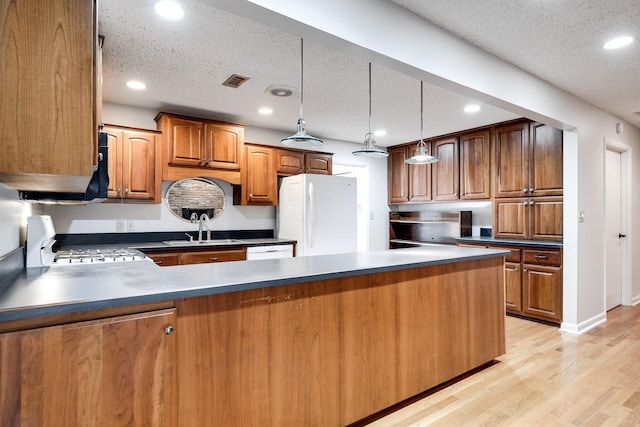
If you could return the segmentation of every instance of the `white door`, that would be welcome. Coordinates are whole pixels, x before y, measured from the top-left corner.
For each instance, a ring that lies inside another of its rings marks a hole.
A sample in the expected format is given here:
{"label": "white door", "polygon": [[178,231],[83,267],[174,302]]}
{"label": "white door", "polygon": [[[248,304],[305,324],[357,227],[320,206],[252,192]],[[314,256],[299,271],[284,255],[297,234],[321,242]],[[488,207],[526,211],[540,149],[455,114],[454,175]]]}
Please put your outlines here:
{"label": "white door", "polygon": [[606,256],[606,309],[609,310],[621,304],[622,292],[622,246],[624,237],[619,237],[622,232],[621,213],[621,154],[613,150],[607,149],[605,162],[606,182],[605,210]]}

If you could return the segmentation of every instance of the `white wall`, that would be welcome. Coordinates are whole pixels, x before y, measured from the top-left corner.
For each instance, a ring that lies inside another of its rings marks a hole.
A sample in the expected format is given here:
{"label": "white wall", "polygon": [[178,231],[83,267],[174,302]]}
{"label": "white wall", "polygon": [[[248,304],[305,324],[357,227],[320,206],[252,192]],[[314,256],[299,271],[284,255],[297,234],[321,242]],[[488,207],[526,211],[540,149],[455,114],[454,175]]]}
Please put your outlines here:
{"label": "white wall", "polygon": [[26,221],[27,216],[31,215],[31,205],[18,200],[18,192],[0,183],[0,257],[1,257],[24,245]]}
{"label": "white wall", "polygon": [[[53,205],[45,207],[46,214],[51,214],[57,233],[95,233],[116,232],[116,221],[125,220],[133,224],[134,232],[197,230],[198,226],[176,218],[164,205],[103,203],[84,206],[71,206]],[[369,241],[371,250],[387,249],[388,239],[388,214],[386,186],[386,160],[356,158],[350,153],[359,145],[351,143],[327,140],[321,150],[334,153],[333,162],[342,164],[362,166],[368,166],[370,185],[370,214]],[[275,207],[234,206],[232,202],[232,189],[230,184],[220,180],[216,180],[225,193],[226,206],[224,213],[211,224],[213,230],[232,230],[275,229]],[[108,123],[150,129],[155,129],[154,118],[158,111],[134,108],[127,106],[105,103],[103,107],[103,122]],[[278,146],[282,138],[289,135],[261,128],[246,127],[245,132],[245,141],[250,142]],[[163,182],[163,195],[164,195],[170,182]],[[295,131],[293,120],[291,134]]]}
{"label": "white wall", "polygon": [[[565,224],[577,220],[577,209],[585,212],[585,221],[564,237],[564,251],[576,264],[564,276],[565,297],[564,330],[578,332],[586,330],[605,318],[604,285],[604,206],[603,183],[604,164],[603,137],[615,139],[634,148],[632,161],[633,175],[631,194],[637,194],[640,170],[640,129],[625,123],[625,132],[619,136],[615,134],[615,124],[621,120],[578,99],[421,19],[407,10],[387,1],[355,0],[307,0],[302,8],[296,0],[207,0],[209,4],[268,25],[301,35],[308,39],[351,54],[428,82],[565,130],[577,132],[577,146],[566,151],[565,156],[575,156],[564,163],[578,168],[567,172],[565,188],[574,190],[564,192],[565,203],[571,210],[565,209]],[[636,301],[640,300],[640,276],[635,269],[632,273],[632,294]],[[640,239],[632,239],[631,260],[639,251]],[[634,215],[629,233],[640,227],[640,216]],[[631,202],[633,212],[637,212],[640,204],[637,196]]]}

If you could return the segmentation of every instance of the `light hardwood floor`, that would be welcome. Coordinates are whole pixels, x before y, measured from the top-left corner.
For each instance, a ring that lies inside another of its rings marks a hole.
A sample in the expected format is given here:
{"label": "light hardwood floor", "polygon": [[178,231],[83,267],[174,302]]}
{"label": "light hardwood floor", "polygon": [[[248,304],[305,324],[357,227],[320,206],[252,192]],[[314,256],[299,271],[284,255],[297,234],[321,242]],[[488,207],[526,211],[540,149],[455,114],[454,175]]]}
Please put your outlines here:
{"label": "light hardwood floor", "polygon": [[579,336],[559,332],[558,328],[507,316],[506,335],[507,353],[498,359],[498,363],[447,387],[368,425],[372,427],[471,426],[640,426],[640,305],[633,307],[619,307],[609,312],[607,323]]}

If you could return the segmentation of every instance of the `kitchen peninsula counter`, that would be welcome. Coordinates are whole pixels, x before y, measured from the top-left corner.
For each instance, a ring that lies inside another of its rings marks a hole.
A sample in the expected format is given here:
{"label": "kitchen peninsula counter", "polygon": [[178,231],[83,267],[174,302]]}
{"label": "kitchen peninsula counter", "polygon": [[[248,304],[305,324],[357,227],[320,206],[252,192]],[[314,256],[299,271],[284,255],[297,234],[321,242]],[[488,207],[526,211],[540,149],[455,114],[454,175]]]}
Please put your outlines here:
{"label": "kitchen peninsula counter", "polygon": [[[16,411],[46,420],[43,408],[56,407],[64,425],[78,424],[75,414],[113,414],[135,410],[149,413],[133,416],[137,424],[152,425],[159,416],[168,425],[231,426],[348,425],[488,363],[504,353],[504,257],[509,251],[447,246],[371,252],[159,268],[150,261],[27,269],[16,277],[0,295],[0,337],[0,354],[7,354],[9,367],[3,361],[0,382],[20,391],[20,397],[0,402],[0,415]],[[88,359],[101,364],[102,376],[79,375],[65,356],[70,351],[81,368]],[[121,392],[120,375],[136,384],[150,384],[128,397],[113,398],[110,393]],[[55,379],[74,383],[55,385],[73,394],[47,392],[48,372]],[[108,357],[121,353],[129,363],[122,365]],[[86,397],[85,389],[99,391]]]}

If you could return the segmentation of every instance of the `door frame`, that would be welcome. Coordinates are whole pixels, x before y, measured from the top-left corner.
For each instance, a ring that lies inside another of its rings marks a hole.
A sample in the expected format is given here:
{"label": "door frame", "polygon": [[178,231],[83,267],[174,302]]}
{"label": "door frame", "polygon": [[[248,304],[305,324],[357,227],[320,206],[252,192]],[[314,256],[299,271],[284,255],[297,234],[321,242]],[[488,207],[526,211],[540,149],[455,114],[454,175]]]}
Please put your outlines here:
{"label": "door frame", "polygon": [[[630,248],[632,244],[631,221],[631,205],[632,169],[631,165],[632,153],[631,147],[618,141],[605,137],[603,147],[603,166],[604,170],[603,179],[603,187],[606,192],[607,169],[606,171],[606,150],[608,149],[620,153],[621,195],[621,204],[620,208],[621,218],[621,227],[627,235],[622,244],[621,281],[622,290],[621,295],[621,301],[622,305],[629,306],[633,305],[632,296]],[[606,313],[606,258],[607,254],[605,249],[605,257],[603,283],[603,309]],[[603,203],[603,217],[606,222],[606,203]],[[603,237],[606,242],[606,227],[603,223]],[[603,193],[603,201],[605,196]]]}

